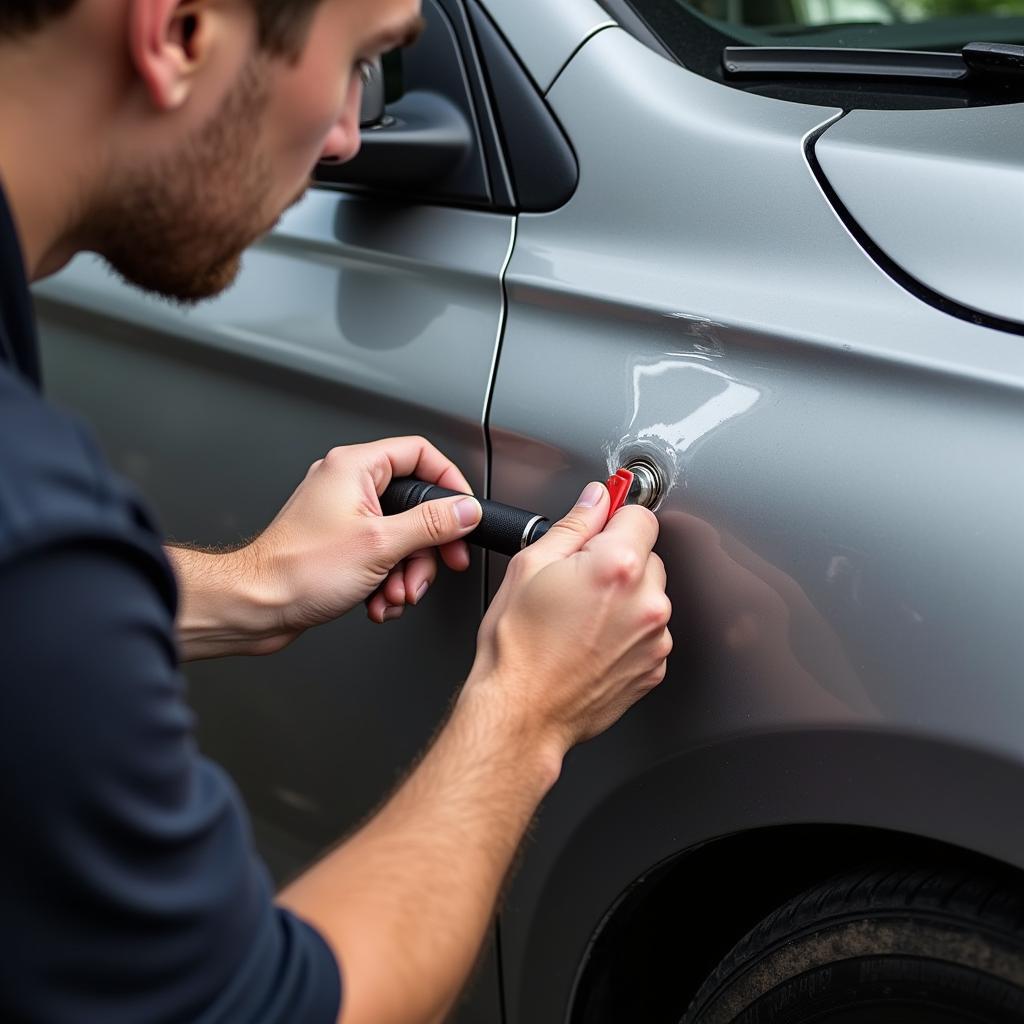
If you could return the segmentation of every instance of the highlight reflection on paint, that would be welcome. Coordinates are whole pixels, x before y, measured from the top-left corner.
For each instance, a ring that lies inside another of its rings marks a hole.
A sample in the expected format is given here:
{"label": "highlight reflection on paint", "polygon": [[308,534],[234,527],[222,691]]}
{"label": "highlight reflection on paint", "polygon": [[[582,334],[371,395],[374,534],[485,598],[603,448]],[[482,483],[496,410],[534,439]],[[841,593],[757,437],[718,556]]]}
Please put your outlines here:
{"label": "highlight reflection on paint", "polygon": [[[610,474],[628,459],[645,453],[656,458],[667,477],[666,494],[679,482],[684,457],[696,443],[725,423],[748,412],[759,400],[762,392],[703,362],[710,356],[678,353],[653,363],[634,365],[632,373],[632,407],[626,433],[619,441],[605,447]],[[710,389],[711,393],[679,420],[672,422],[643,423],[644,408],[664,409],[675,394],[679,396],[675,404],[683,403]],[[653,398],[651,392],[663,386],[670,394]]]}

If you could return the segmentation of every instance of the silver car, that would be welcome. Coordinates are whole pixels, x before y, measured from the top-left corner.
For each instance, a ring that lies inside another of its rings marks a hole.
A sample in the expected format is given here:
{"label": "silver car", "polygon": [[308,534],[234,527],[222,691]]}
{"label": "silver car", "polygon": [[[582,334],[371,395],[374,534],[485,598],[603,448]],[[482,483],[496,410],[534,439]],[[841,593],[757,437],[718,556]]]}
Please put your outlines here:
{"label": "silver car", "polygon": [[[933,0],[424,0],[429,29],[413,49],[390,57],[366,103],[363,153],[351,164],[319,166],[316,186],[248,256],[237,284],[218,300],[187,311],[132,292],[87,257],[36,289],[50,392],[94,423],[114,462],[149,494],[172,538],[232,544],[262,529],[314,459],[336,444],[422,432],[460,464],[480,494],[556,518],[587,481],[643,458],[662,476],[660,552],[668,565],[676,648],[667,682],[606,735],[573,753],[527,844],[458,1021],[485,1024],[1024,1021],[1024,49],[1024,4]],[[292,875],[371,811],[432,734],[472,661],[476,626],[507,562],[478,553],[471,572],[439,581],[430,600],[384,630],[352,615],[269,659],[231,660],[189,668],[202,745],[232,771],[252,810],[257,841],[279,879]]]}

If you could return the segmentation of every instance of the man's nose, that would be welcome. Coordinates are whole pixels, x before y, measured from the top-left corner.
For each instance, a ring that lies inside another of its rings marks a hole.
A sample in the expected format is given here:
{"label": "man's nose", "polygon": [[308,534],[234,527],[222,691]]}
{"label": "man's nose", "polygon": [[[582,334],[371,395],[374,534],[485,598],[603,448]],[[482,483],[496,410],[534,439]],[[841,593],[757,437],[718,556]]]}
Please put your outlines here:
{"label": "man's nose", "polygon": [[320,158],[335,163],[342,163],[352,159],[357,155],[361,147],[361,134],[359,129],[358,118],[350,119],[345,118],[332,128],[325,142]]}
{"label": "man's nose", "polygon": [[344,106],[340,116],[325,140],[321,158],[340,163],[353,159],[359,152],[361,145],[360,118],[362,103],[363,87],[357,75],[350,83]]}

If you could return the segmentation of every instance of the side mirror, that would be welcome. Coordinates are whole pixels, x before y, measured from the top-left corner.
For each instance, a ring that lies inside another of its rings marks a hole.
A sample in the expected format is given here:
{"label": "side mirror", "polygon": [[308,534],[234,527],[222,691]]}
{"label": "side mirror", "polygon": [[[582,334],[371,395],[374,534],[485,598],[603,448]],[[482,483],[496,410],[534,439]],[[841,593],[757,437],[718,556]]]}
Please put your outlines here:
{"label": "side mirror", "polygon": [[360,125],[362,129],[375,127],[381,124],[385,118],[386,100],[386,95],[384,71],[382,59],[378,58],[363,71],[363,91],[360,115]]}
{"label": "side mirror", "polygon": [[436,93],[418,90],[409,93],[399,102],[390,106],[377,122],[363,126],[361,151],[358,156],[344,164],[321,163],[317,179],[358,186],[400,189],[430,186],[442,182],[468,160],[474,150],[472,129],[464,114],[453,102]]}
{"label": "side mirror", "polygon": [[[460,45],[460,38],[444,9],[451,0],[423,0],[423,13],[427,28],[411,48],[393,50],[364,70],[364,91],[360,114],[361,152],[345,164],[322,160],[315,172],[316,182],[364,191],[487,201],[490,183],[477,140],[476,113]],[[467,35],[463,41],[467,47],[472,45]]]}

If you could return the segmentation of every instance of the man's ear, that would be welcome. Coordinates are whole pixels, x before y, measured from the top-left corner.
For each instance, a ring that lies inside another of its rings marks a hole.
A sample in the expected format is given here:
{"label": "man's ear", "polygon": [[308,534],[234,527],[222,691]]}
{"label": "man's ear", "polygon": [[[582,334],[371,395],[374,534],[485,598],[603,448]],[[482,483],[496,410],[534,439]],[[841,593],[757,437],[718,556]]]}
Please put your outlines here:
{"label": "man's ear", "polygon": [[160,110],[173,110],[183,105],[192,88],[196,73],[204,61],[209,43],[211,12],[206,0],[130,0],[129,50],[133,64],[153,104]]}

